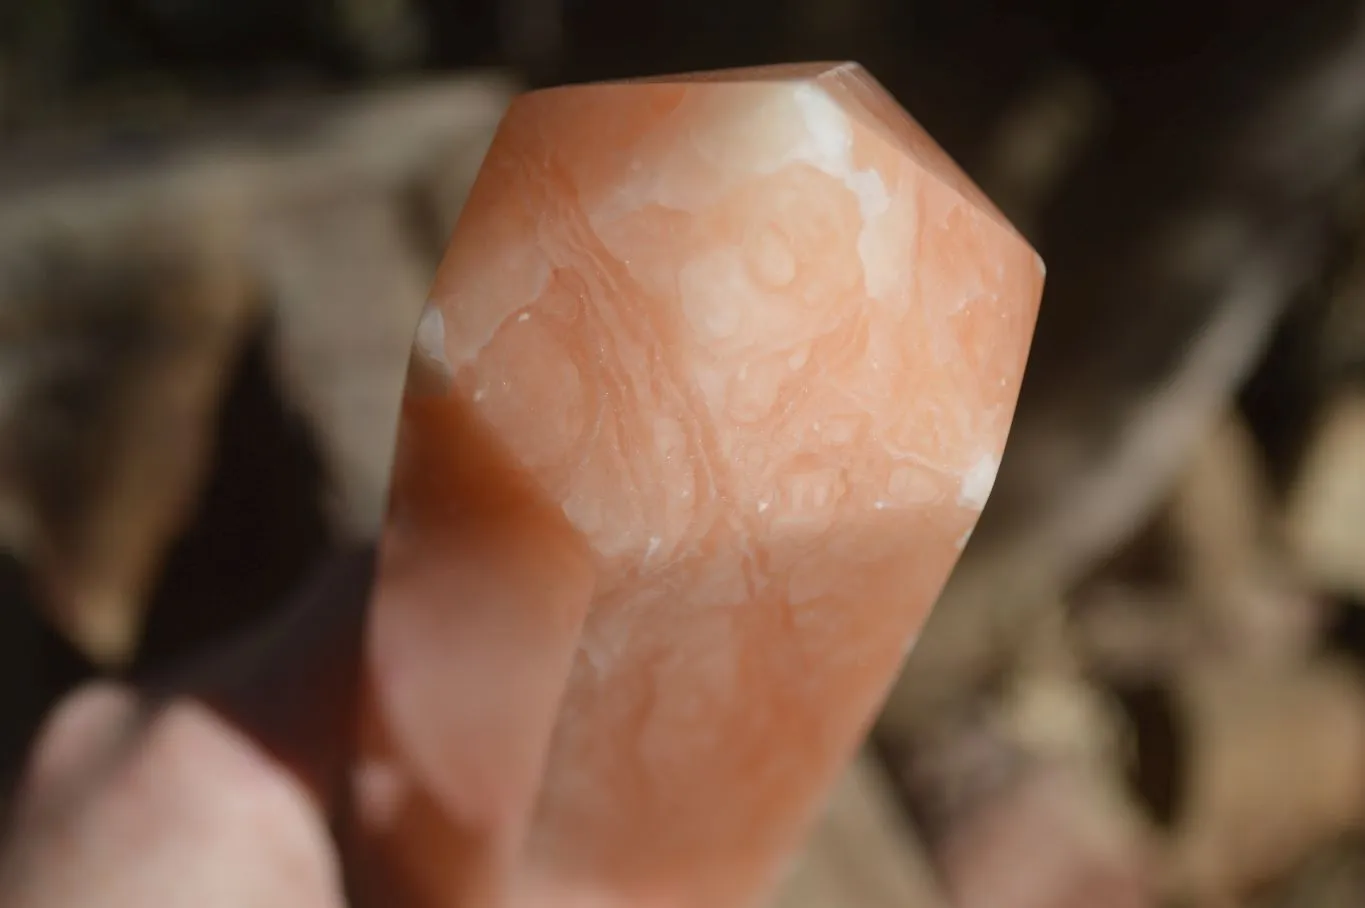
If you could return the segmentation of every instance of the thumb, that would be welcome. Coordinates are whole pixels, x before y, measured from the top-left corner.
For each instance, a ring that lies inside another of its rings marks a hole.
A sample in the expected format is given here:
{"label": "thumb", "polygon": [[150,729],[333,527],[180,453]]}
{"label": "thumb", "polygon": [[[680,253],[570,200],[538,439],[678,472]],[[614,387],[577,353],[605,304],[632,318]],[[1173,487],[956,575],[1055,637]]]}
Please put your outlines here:
{"label": "thumb", "polygon": [[339,908],[343,905],[339,871],[324,823],[303,787],[250,741],[203,706],[187,700],[174,702],[138,723],[135,697],[120,687],[102,686],[80,690],[59,707],[40,739],[21,794],[7,850],[0,855],[0,908],[61,908],[97,905],[109,908],[249,906],[253,908]]}

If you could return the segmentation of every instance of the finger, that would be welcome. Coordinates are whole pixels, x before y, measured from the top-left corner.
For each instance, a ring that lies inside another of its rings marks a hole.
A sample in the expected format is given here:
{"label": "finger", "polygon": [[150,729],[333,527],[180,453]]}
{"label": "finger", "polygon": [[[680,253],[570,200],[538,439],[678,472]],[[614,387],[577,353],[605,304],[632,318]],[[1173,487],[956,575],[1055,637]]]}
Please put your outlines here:
{"label": "finger", "polygon": [[[66,811],[23,810],[15,846],[0,864],[0,904],[5,908],[51,908],[97,904],[113,908],[155,905],[211,908],[248,905],[259,908],[339,908],[342,904],[338,869],[324,824],[303,787],[250,741],[203,706],[182,700],[159,712],[123,758],[102,769],[102,780]],[[76,705],[70,715],[94,708]],[[26,791],[23,798],[37,798],[40,792]]]}
{"label": "finger", "polygon": [[118,684],[101,682],[79,689],[57,707],[41,728],[21,786],[30,800],[50,804],[72,798],[77,791],[89,785],[96,775],[113,763],[120,748],[126,745],[133,732],[138,711],[136,698],[130,690]]}

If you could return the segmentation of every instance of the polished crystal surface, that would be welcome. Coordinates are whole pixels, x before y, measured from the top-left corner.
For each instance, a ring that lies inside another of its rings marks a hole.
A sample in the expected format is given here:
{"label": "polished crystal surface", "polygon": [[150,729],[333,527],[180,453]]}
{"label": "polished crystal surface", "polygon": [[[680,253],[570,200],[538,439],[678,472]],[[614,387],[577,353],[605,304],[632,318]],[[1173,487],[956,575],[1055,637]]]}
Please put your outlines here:
{"label": "polished crystal surface", "polygon": [[370,649],[387,753],[427,798],[421,821],[396,819],[394,836],[423,839],[423,886],[447,905],[723,907],[752,904],[768,891],[869,724],[987,500],[1004,448],[1044,281],[1041,259],[939,148],[866,72],[854,64],[815,64],[551,89],[521,96],[504,118],[441,265],[418,335],[402,427]]}

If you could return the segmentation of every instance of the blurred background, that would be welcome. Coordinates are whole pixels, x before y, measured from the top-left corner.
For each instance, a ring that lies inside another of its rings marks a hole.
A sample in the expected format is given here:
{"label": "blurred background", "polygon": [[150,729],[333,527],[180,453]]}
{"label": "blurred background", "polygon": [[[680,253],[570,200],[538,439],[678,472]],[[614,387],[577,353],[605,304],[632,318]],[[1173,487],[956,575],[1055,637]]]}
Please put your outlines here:
{"label": "blurred background", "polygon": [[393,412],[417,306],[503,106],[520,88],[563,81],[800,59],[856,59],[871,70],[1007,212],[1049,263],[1047,294],[1013,437],[990,506],[861,759],[846,778],[780,901],[781,906],[1021,908],[1358,908],[1365,903],[1365,2],[1346,0],[476,0],[8,0],[0,9],[0,791],[8,788],[43,712],[69,687],[104,670],[150,677],[264,616],[330,546],[373,529],[381,513]]}

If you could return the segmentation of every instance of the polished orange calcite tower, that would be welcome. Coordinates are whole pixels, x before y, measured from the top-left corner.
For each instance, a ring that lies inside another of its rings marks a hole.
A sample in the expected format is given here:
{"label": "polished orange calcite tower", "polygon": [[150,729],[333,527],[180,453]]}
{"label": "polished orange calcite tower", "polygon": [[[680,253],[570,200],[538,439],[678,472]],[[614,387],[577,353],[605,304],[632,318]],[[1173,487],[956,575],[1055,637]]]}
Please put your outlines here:
{"label": "polished orange calcite tower", "polygon": [[370,653],[393,750],[467,845],[452,863],[450,905],[719,907],[751,905],[768,891],[870,722],[986,502],[1005,444],[1043,285],[1042,260],[897,103],[856,64],[770,68],[536,91],[517,99],[502,122],[440,269],[420,330],[401,438]]}

